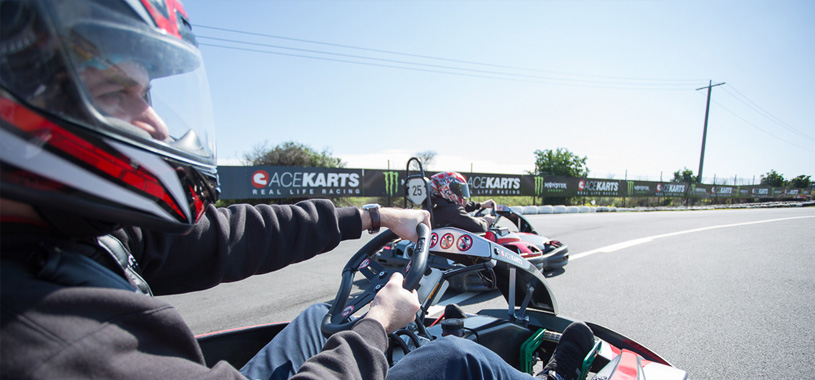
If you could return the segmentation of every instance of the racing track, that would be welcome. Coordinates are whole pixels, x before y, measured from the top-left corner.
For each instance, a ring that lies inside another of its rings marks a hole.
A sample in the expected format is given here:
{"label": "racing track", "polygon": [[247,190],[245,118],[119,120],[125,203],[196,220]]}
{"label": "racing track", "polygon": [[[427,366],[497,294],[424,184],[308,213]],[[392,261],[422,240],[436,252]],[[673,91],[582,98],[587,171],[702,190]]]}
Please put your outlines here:
{"label": "racing track", "polygon": [[[562,240],[570,246],[571,261],[564,272],[549,277],[549,282],[558,300],[561,314],[610,327],[640,342],[687,371],[691,379],[745,378],[810,379],[815,368],[808,360],[815,346],[815,279],[815,264],[811,257],[815,250],[815,208],[630,213],[535,215],[528,218],[542,234]],[[362,241],[343,242],[337,250],[277,272],[191,294],[161,297],[177,307],[196,333],[201,333],[261,323],[289,320],[309,304],[333,299],[339,279],[339,271],[346,261],[369,237],[365,234]],[[469,295],[448,294],[471,313],[484,308],[506,308],[505,302],[494,293]]]}

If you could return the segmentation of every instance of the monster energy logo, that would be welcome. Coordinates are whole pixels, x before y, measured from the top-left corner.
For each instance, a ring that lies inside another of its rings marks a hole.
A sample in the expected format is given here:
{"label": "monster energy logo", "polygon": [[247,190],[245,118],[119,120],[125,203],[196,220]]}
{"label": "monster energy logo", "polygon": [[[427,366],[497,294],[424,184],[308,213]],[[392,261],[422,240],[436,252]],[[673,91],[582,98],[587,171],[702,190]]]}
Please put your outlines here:
{"label": "monster energy logo", "polygon": [[394,196],[397,193],[399,184],[398,181],[399,176],[399,172],[393,171],[387,171],[383,173],[385,178],[385,191],[388,197]]}
{"label": "monster energy logo", "polygon": [[634,192],[634,182],[632,181],[626,181],[627,183],[627,191],[628,189],[627,195],[631,196]]}
{"label": "monster energy logo", "polygon": [[543,194],[545,188],[544,177],[539,176],[535,176],[534,179],[534,193],[537,197],[538,196]]}

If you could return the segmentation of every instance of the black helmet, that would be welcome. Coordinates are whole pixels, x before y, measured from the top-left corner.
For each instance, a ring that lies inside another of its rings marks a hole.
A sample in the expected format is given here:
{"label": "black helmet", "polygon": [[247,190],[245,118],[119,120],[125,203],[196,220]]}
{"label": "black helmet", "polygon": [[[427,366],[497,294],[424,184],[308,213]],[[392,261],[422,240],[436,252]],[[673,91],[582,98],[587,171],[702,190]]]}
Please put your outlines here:
{"label": "black helmet", "polygon": [[198,221],[207,205],[218,200],[218,191],[212,110],[204,66],[185,11],[178,0],[61,1],[57,0],[0,0],[0,161],[1,179],[0,196],[32,205],[42,213],[74,215],[96,222],[137,226],[172,232],[185,232]]}

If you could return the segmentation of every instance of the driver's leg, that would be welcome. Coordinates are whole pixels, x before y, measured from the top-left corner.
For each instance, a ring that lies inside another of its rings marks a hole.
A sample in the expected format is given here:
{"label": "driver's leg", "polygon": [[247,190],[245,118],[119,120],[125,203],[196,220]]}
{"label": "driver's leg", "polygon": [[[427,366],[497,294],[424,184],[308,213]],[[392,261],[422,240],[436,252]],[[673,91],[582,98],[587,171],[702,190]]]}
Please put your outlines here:
{"label": "driver's leg", "polygon": [[426,344],[410,353],[398,362],[389,372],[387,378],[389,380],[449,380],[472,379],[497,380],[497,379],[522,380],[536,379],[530,375],[519,371],[507,363],[499,356],[485,347],[469,340],[452,336],[447,336]]}
{"label": "driver's leg", "polygon": [[250,379],[264,379],[284,380],[290,378],[306,360],[320,352],[327,340],[323,335],[320,328],[323,319],[330,307],[326,304],[317,304],[311,306],[301,313],[291,322],[248,362],[239,372]]}

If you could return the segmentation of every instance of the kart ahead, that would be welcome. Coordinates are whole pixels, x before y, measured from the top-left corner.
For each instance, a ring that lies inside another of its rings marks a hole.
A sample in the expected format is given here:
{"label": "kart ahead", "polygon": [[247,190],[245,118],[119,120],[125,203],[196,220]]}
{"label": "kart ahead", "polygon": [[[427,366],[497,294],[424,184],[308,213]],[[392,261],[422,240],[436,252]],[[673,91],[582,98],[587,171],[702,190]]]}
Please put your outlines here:
{"label": "kart ahead", "polygon": [[[507,303],[507,309],[485,309],[458,319],[463,325],[460,336],[487,347],[519,370],[532,373],[535,365],[548,361],[558,343],[561,333],[573,320],[559,314],[556,299],[540,270],[517,253],[494,241],[453,228],[442,228],[431,231],[421,224],[417,230],[420,237],[409,262],[402,270],[405,274],[404,287],[410,290],[416,289],[422,306],[413,323],[391,335],[391,344],[386,354],[392,364],[415,348],[443,336],[443,326],[455,321],[427,314],[429,309],[442,298],[448,278],[464,271],[488,271]],[[327,335],[349,328],[396,269],[388,268],[371,259],[381,248],[397,239],[393,232],[385,230],[360,249],[343,268],[340,288],[322,324],[322,331]],[[582,379],[592,373],[610,379],[687,379],[686,373],[672,366],[668,361],[637,342],[605,327],[586,321],[595,334],[595,346],[584,360]],[[259,350],[285,327],[287,323],[276,323],[207,334],[197,337],[208,366],[212,366],[223,359],[239,369]],[[431,256],[452,257],[473,263],[464,267],[443,271],[427,266]],[[362,291],[351,294],[354,286],[361,283]],[[356,274],[361,274],[364,278],[355,282]]]}
{"label": "kart ahead", "polygon": [[[498,205],[492,209],[481,209],[475,212],[476,217],[484,216],[485,212],[489,212],[494,219],[487,232],[480,235],[513,251],[534,265],[538,270],[546,272],[562,268],[568,263],[568,246],[562,242],[540,235],[526,218],[504,205]],[[428,195],[431,192],[421,165],[416,159],[416,164],[419,168],[419,173],[410,175],[411,158],[407,166],[405,207],[408,207],[408,200],[430,211],[432,220],[432,205]],[[495,288],[494,279],[483,272],[474,272],[470,271],[448,278],[450,288],[460,292],[477,291],[488,291]],[[400,240],[384,246],[373,258],[383,265],[389,267],[402,267],[409,261],[413,248],[413,242]],[[440,256],[431,256],[428,261],[430,266],[444,271],[464,267],[469,264],[468,258],[457,257],[447,258]]]}
{"label": "kart ahead", "polygon": [[[540,271],[545,272],[556,270],[568,264],[568,246],[560,241],[550,239],[540,235],[524,217],[503,205],[497,205],[494,209],[490,209],[494,220],[487,232],[479,235],[491,241],[495,242],[516,253],[529,262]],[[387,267],[403,267],[409,260],[415,246],[412,242],[404,240],[398,240],[385,246],[373,256],[376,261]],[[494,279],[483,272],[465,272],[449,279],[450,288],[460,292],[473,291],[487,291],[495,288]],[[443,270],[448,270],[465,267],[471,260],[467,257],[446,257],[434,255],[429,258],[429,266]],[[482,209],[475,213],[479,217],[486,210]],[[502,220],[510,222],[508,227]],[[467,234],[465,230],[460,232]]]}
{"label": "kart ahead", "polygon": [[[568,246],[562,242],[540,235],[523,215],[517,213],[507,206],[503,205],[497,205],[491,211],[495,219],[490,228],[495,237],[488,235],[486,237],[520,254],[524,257],[540,257],[540,266],[536,265],[536,261],[530,260],[543,271],[549,271],[561,268],[568,264]],[[501,226],[501,220],[508,220],[515,228]],[[477,216],[485,210],[483,209],[476,212]]]}
{"label": "kart ahead", "polygon": [[[400,270],[405,274],[404,288],[417,291],[421,305],[414,322],[391,335],[390,346],[386,354],[391,363],[398,362],[399,358],[415,348],[443,336],[442,327],[460,321],[463,326],[460,336],[487,347],[517,369],[532,374],[536,364],[547,363],[557,345],[562,332],[574,320],[559,314],[556,300],[541,271],[517,252],[493,240],[454,228],[440,228],[432,231],[422,224],[416,229],[419,237],[410,259],[402,269],[388,268],[372,259],[381,249],[398,239],[392,231],[385,230],[362,247],[348,262],[342,270],[342,280],[336,296],[322,323],[323,334],[329,335],[349,328],[395,271]],[[586,321],[596,337],[594,347],[584,360],[581,380],[593,373],[610,380],[627,379],[648,379],[679,380],[687,378],[686,372],[671,365],[668,361],[639,343],[608,328]],[[506,309],[485,309],[458,319],[439,317],[427,313],[441,299],[450,278],[468,272],[487,273],[508,304]],[[223,359],[239,369],[285,327],[287,323],[275,323],[207,334],[197,337],[208,366],[212,366]],[[434,255],[467,264],[462,267],[442,270],[428,265]],[[365,278],[355,282],[356,274],[360,274]],[[351,292],[361,282],[360,291]]]}

